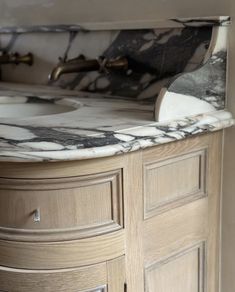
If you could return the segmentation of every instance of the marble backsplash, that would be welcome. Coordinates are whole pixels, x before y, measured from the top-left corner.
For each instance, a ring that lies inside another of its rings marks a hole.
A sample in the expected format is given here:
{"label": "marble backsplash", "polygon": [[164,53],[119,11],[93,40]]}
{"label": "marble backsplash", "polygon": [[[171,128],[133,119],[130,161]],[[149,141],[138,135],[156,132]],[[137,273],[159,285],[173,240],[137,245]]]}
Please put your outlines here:
{"label": "marble backsplash", "polygon": [[[172,78],[183,72],[191,72],[201,67],[206,61],[208,49],[211,43],[214,26],[228,25],[228,18],[220,18],[207,20],[203,19],[171,20],[171,25],[164,28],[164,24],[158,28],[107,30],[91,30],[78,26],[29,27],[7,28],[0,28],[0,52],[18,52],[22,54],[32,52],[36,58],[33,67],[8,65],[2,66],[2,81],[54,86],[66,89],[100,93],[109,95],[136,98],[140,100],[145,99],[155,99],[162,88],[167,86]],[[109,58],[124,57],[128,58],[129,68],[124,72],[113,72],[105,73],[95,72],[67,74],[62,76],[58,82],[48,82],[48,75],[61,59],[65,61],[83,55],[88,59],[92,59],[102,56]]]}

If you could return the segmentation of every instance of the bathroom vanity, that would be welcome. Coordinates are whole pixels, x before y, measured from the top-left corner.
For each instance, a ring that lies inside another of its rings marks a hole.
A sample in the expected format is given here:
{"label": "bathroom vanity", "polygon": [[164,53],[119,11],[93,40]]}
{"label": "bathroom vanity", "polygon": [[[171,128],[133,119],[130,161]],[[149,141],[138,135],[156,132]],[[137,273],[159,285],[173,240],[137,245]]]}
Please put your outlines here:
{"label": "bathroom vanity", "polygon": [[[40,54],[44,55],[44,50],[38,45],[34,53],[38,58],[36,75],[21,74],[21,66],[9,74],[9,69],[3,70],[3,79],[8,81],[22,81],[26,76],[31,85],[0,82],[0,291],[17,292],[172,292],[219,292],[221,181],[223,130],[234,125],[233,115],[225,108],[228,17],[207,19],[172,20],[160,25],[159,29],[144,29],[114,30],[98,32],[85,30],[78,26],[56,26],[0,28],[0,39],[7,47],[9,35],[12,47],[18,37],[18,45],[27,42],[32,46],[31,37],[46,43],[48,56],[59,53],[61,65],[55,64],[56,72],[71,65],[86,48],[93,60],[97,51],[116,64],[118,57],[125,56],[130,68],[124,73],[110,72],[82,73],[66,76],[47,87],[42,86],[48,64],[40,64]],[[69,34],[69,41],[65,52],[59,51],[66,40]],[[53,34],[57,44],[47,41]],[[73,53],[68,60],[70,49]]]}
{"label": "bathroom vanity", "polygon": [[114,157],[78,161],[49,163],[1,163],[0,178],[0,263],[0,288],[4,291],[62,291],[111,291],[115,292],[132,291],[196,291],[218,291],[220,214],[221,141],[223,133],[218,132]]}
{"label": "bathroom vanity", "polygon": [[[0,101],[18,106],[19,112],[10,107],[0,124],[1,139],[0,172],[0,290],[14,292],[69,291],[122,292],[188,291],[193,292],[218,291],[220,232],[220,204],[222,141],[223,129],[234,124],[233,116],[225,110],[183,118],[163,123],[153,122],[152,104],[126,99],[114,99],[96,95],[73,97],[74,92],[1,83],[1,92],[9,96]],[[60,114],[47,113],[53,106]],[[7,90],[11,86],[11,97]]]}

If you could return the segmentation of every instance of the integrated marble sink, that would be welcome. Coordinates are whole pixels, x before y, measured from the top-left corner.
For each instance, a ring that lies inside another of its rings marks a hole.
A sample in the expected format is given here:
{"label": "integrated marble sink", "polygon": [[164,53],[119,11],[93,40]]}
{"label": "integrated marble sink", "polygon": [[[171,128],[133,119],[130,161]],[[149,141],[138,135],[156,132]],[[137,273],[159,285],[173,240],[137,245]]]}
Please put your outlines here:
{"label": "integrated marble sink", "polygon": [[41,116],[45,116],[58,114],[70,112],[76,110],[81,104],[75,103],[70,100],[65,98],[57,100],[53,99],[41,99],[37,97],[18,97],[0,96],[0,118],[27,118]]}
{"label": "integrated marble sink", "polygon": [[210,113],[201,114],[165,122],[154,122],[153,113],[154,103],[128,99],[114,98],[100,94],[78,92],[46,87],[15,84],[0,83],[0,161],[15,162],[69,161],[74,160],[81,160],[113,156],[179,140],[203,133],[212,132],[233,126],[235,122],[231,113],[225,110],[217,110]]}

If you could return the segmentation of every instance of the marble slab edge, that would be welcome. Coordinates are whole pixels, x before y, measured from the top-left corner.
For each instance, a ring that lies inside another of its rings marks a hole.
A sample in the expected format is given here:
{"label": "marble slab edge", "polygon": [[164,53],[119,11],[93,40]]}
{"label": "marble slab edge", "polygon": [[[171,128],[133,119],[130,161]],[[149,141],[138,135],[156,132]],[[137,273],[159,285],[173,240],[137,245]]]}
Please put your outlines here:
{"label": "marble slab edge", "polygon": [[226,26],[230,24],[230,16],[215,16],[213,17],[184,18],[177,18],[165,20],[158,20],[138,21],[106,22],[94,23],[72,24],[45,25],[19,26],[16,27],[12,26],[0,27],[0,34],[10,34],[14,33],[16,34],[31,33],[35,33],[39,32],[43,33],[48,32],[56,32],[58,33],[71,31],[77,32],[81,31],[86,32],[86,31],[107,30],[133,29],[156,28],[175,28],[190,27],[213,26]]}
{"label": "marble slab edge", "polygon": [[[113,133],[114,137],[119,140],[119,143],[84,149],[71,150],[35,151],[0,151],[0,162],[49,162],[70,161],[91,159],[114,156],[123,154],[159,145],[181,140],[198,135],[217,131],[231,127],[235,125],[235,121],[231,113],[225,110],[224,110],[211,113],[199,115],[192,117],[185,118],[169,122],[161,123],[155,123],[139,127],[135,130],[135,134],[133,136],[130,129],[128,134],[123,131]],[[156,134],[148,134],[152,132]]]}

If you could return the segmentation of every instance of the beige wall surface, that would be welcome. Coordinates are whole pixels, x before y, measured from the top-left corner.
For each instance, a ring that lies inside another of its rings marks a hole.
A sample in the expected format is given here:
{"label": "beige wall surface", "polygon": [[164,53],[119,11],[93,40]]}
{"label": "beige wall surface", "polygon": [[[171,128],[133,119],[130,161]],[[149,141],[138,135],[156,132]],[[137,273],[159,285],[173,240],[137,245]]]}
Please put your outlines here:
{"label": "beige wall surface", "polygon": [[0,26],[31,25],[39,25],[74,24],[92,22],[110,22],[151,20],[160,20],[168,18],[183,17],[215,16],[222,15],[227,15],[229,0],[142,0],[57,0],[0,0]]}
{"label": "beige wall surface", "polygon": [[[223,186],[223,211],[222,234],[222,287],[221,292],[235,292],[235,220],[235,127],[225,131],[224,157]],[[231,0],[231,7],[229,13],[232,17],[232,24],[230,32],[230,47],[229,64],[228,105],[229,110],[235,115],[235,84],[234,80],[235,72],[235,5],[234,0]]]}

